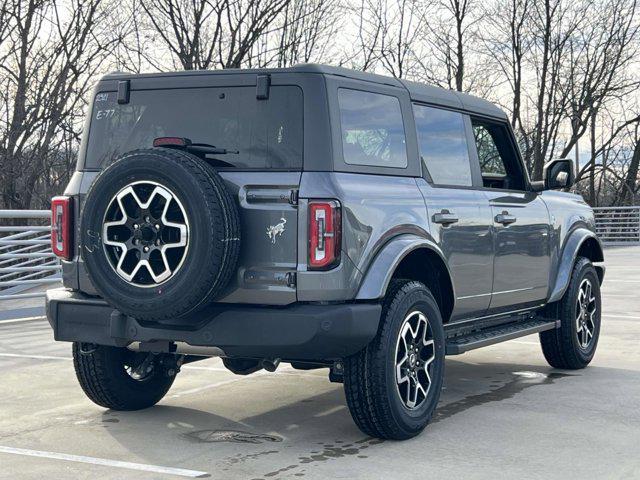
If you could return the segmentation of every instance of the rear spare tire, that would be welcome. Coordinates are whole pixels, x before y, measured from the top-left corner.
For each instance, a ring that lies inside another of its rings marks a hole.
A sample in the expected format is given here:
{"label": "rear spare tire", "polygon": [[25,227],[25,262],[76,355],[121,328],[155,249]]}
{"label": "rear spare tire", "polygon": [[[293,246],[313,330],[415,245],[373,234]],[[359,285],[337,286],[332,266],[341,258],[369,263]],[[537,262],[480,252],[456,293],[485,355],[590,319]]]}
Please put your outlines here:
{"label": "rear spare tire", "polygon": [[188,153],[164,148],[130,151],[102,171],[93,183],[85,199],[81,222],[81,253],[89,276],[98,293],[114,307],[123,313],[142,320],[176,319],[194,313],[211,302],[223,292],[237,266],[240,238],[238,210],[220,176],[202,160]]}

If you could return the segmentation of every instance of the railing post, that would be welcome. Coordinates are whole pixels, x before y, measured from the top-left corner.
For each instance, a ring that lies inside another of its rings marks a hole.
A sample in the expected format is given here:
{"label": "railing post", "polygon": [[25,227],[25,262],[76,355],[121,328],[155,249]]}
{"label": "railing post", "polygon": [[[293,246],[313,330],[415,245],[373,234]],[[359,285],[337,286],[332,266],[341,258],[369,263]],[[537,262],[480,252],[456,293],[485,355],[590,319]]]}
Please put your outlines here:
{"label": "railing post", "polygon": [[637,243],[640,244],[640,206],[636,207],[636,212],[638,216],[637,233]]}

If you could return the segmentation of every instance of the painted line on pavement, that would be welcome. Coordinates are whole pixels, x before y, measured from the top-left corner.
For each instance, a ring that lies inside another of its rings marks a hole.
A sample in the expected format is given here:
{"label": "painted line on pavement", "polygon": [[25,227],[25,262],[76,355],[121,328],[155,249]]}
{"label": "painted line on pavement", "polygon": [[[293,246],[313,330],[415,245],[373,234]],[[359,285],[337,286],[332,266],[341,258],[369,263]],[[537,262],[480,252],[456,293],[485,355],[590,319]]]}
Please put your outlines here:
{"label": "painted line on pavement", "polygon": [[168,467],[114,460],[93,457],[52,452],[26,449],[4,446],[0,446],[0,453],[52,459],[111,467],[148,472],[167,475],[173,475],[192,478],[201,478],[209,476],[208,472],[184,469],[180,468]]}
{"label": "painted line on pavement", "polygon": [[515,340],[509,340],[508,342],[520,344],[533,345],[539,346],[541,342],[537,341],[533,341]]}
{"label": "painted line on pavement", "polygon": [[22,354],[8,353],[0,353],[0,357],[19,358],[37,359],[42,360],[64,360],[69,361],[73,359],[70,357],[52,356],[42,355]]}
{"label": "painted line on pavement", "polygon": [[602,314],[602,317],[613,318],[633,319],[635,319],[640,320],[640,316],[627,315],[613,314]]}
{"label": "painted line on pavement", "polygon": [[603,293],[603,297],[608,298],[637,298],[637,295],[633,294],[615,294],[604,292]]}
{"label": "painted line on pavement", "polygon": [[0,310],[0,321],[5,320],[33,317],[43,317],[45,314],[45,306],[39,306],[37,307],[29,307],[13,308],[6,310]]}
{"label": "painted line on pavement", "polygon": [[0,326],[10,324],[20,323],[27,322],[31,322],[39,320],[44,320],[46,316],[37,316],[35,317],[29,317],[13,319],[4,320],[0,320]]}
{"label": "painted line on pavement", "polygon": [[[234,378],[206,385],[199,387],[186,390],[167,396],[170,398],[179,398],[183,396],[192,394],[216,388],[222,386],[239,382],[246,380],[251,377],[247,376],[238,378]],[[258,375],[261,373],[257,372],[253,375]]]}

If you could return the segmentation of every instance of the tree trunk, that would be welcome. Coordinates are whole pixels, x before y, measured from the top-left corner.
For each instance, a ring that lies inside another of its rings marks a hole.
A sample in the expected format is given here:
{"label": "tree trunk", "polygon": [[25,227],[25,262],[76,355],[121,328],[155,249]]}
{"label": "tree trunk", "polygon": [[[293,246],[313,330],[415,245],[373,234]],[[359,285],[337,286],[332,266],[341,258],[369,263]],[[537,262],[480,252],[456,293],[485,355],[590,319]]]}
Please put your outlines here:
{"label": "tree trunk", "polygon": [[596,115],[594,114],[591,119],[590,130],[590,139],[591,155],[589,177],[589,203],[592,207],[596,206],[595,177],[596,151]]}
{"label": "tree trunk", "polygon": [[633,203],[635,199],[634,195],[636,188],[638,173],[640,162],[640,139],[637,139],[635,145],[631,161],[623,184],[619,202],[620,205],[624,205],[628,202]]}

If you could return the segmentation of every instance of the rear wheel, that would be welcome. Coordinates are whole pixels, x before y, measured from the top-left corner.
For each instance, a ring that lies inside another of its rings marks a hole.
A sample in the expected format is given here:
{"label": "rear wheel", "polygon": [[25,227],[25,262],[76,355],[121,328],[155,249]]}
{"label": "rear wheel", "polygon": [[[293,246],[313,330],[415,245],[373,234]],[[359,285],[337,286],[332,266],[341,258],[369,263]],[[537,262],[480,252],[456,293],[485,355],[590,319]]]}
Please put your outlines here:
{"label": "rear wheel", "polygon": [[561,320],[561,327],[557,329],[541,332],[540,337],[543,354],[550,365],[556,368],[567,369],[580,369],[586,367],[594,357],[598,342],[601,320],[601,300],[599,280],[595,269],[590,261],[586,258],[580,257],[575,263],[569,285],[564,296],[553,308],[552,314]]}
{"label": "rear wheel", "polygon": [[345,360],[344,386],[347,403],[356,424],[364,433],[379,438],[403,440],[418,434],[426,427],[434,412],[440,396],[444,372],[444,333],[440,311],[429,289],[420,282],[401,280],[392,282],[385,300],[379,331],[375,339],[362,351]]}
{"label": "rear wheel", "polygon": [[168,354],[138,353],[127,349],[75,342],[73,346],[73,356],[76,375],[85,394],[97,405],[114,410],[137,410],[151,407],[163,398],[172,385],[179,366],[176,362],[176,356]]}

